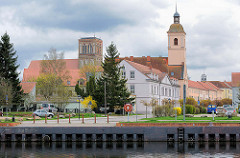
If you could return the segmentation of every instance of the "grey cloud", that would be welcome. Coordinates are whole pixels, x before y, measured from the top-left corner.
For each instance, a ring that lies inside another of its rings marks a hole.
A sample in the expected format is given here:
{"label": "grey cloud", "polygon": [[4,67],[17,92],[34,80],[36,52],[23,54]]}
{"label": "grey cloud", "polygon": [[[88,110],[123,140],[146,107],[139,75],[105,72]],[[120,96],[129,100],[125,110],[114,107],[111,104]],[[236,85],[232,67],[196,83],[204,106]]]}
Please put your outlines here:
{"label": "grey cloud", "polygon": [[[110,29],[119,25],[135,25],[145,18],[152,17],[155,13],[155,17],[157,14],[152,10],[150,10],[143,5],[136,5],[136,3],[124,2],[118,1],[120,5],[116,2],[117,3],[109,3],[112,2],[108,0],[106,1],[76,1],[79,3],[72,3],[68,0],[61,0],[63,1],[54,0],[50,1],[46,0],[42,0],[40,1],[27,1],[27,3],[24,3],[25,1],[19,4],[18,9],[16,9],[16,16],[18,16],[24,24],[38,29],[43,28],[57,28],[68,29],[77,31],[90,32],[98,32]],[[147,4],[153,7],[163,7],[167,5],[162,2],[157,5],[153,4]],[[139,1],[140,3],[143,1]]]}

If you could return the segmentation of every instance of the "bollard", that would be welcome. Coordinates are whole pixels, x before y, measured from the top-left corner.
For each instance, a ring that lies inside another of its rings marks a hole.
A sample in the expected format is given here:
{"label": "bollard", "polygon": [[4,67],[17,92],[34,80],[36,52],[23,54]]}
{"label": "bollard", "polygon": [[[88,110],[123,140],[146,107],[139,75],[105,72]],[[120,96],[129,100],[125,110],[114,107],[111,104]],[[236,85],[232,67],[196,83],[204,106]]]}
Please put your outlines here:
{"label": "bollard", "polygon": [[59,125],[59,113],[57,116],[57,122]]}
{"label": "bollard", "polygon": [[32,116],[34,117],[33,120],[33,124],[35,124],[35,114]]}
{"label": "bollard", "polygon": [[95,115],[95,124],[96,122],[96,113]]}
{"label": "bollard", "polygon": [[15,122],[15,115],[13,115],[12,120],[12,122]]}
{"label": "bollard", "polygon": [[69,123],[71,123],[70,120],[70,113],[69,116]]}
{"label": "bollard", "polygon": [[47,123],[47,114],[45,114],[45,123]]}
{"label": "bollard", "polygon": [[107,116],[107,123],[109,123],[109,113]]}
{"label": "bollard", "polygon": [[82,114],[82,123],[84,123],[84,114]]}

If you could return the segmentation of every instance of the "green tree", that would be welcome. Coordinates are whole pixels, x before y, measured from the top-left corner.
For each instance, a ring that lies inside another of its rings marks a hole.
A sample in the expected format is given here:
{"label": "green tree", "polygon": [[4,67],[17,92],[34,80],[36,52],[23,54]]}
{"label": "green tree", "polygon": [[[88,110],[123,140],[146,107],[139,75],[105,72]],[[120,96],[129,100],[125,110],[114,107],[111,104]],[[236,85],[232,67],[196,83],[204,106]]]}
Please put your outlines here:
{"label": "green tree", "polygon": [[[193,105],[197,105],[197,101],[193,98],[189,97],[186,98],[186,103],[185,104]],[[183,99],[181,99],[179,101],[181,106],[182,104],[183,106]]]}
{"label": "green tree", "polygon": [[1,97],[0,102],[0,106],[5,107],[9,107],[12,103],[12,86],[10,85],[9,84],[4,78],[0,77],[0,99]]}
{"label": "green tree", "polygon": [[105,59],[103,63],[102,62],[103,71],[102,75],[97,81],[97,83],[95,95],[93,95],[94,99],[97,101],[98,105],[104,105],[104,84],[106,84],[106,95],[107,105],[110,109],[110,111],[113,111],[115,106],[119,106],[123,107],[125,103],[129,102],[133,102],[131,101],[135,99],[134,98],[130,98],[130,93],[127,88],[126,85],[127,80],[123,78],[121,78],[121,73],[119,63],[116,59],[119,55],[119,54],[116,47],[117,46],[112,43],[107,47],[107,54],[105,55]]}
{"label": "green tree", "polygon": [[200,105],[206,107],[209,105],[212,105],[214,103],[212,101],[208,99],[209,100],[202,100],[200,101]]}
{"label": "green tree", "polygon": [[86,86],[87,95],[93,96],[94,99],[94,95],[96,90],[96,86],[95,77],[94,76],[90,76]]}
{"label": "green tree", "polygon": [[17,105],[18,105],[23,102],[22,101],[23,93],[18,76],[19,76],[19,72],[18,74],[17,69],[20,66],[18,65],[17,64],[17,60],[16,51],[15,51],[12,43],[10,43],[10,37],[6,32],[2,37],[1,35],[0,48],[0,65],[1,63],[0,70],[0,76],[5,80],[7,85],[12,87],[11,96],[12,94],[12,104]]}
{"label": "green tree", "polygon": [[44,55],[44,60],[41,61],[41,74],[37,79],[37,90],[38,94],[44,98],[44,100],[57,104],[59,108],[64,108],[64,107],[68,102],[68,101],[72,95],[71,90],[68,89],[67,81],[71,78],[68,71],[66,69],[66,64],[64,60],[64,54],[63,52],[59,53],[57,53],[56,49],[52,48],[51,48],[48,53]]}
{"label": "green tree", "polygon": [[232,105],[232,99],[227,98],[223,98],[225,99],[222,99],[222,104],[225,105]]}
{"label": "green tree", "polygon": [[79,84],[76,84],[75,89],[75,93],[76,91],[77,95],[83,97],[81,98],[85,98],[87,95],[87,93],[85,93],[84,89],[79,86]]}

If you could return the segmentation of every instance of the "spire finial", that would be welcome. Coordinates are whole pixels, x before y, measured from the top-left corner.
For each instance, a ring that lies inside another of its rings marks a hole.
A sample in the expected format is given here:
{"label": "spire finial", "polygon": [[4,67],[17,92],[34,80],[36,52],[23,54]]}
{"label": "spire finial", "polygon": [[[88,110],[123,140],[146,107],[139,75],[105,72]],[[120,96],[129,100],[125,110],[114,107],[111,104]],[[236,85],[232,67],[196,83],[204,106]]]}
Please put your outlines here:
{"label": "spire finial", "polygon": [[176,2],[176,13],[177,11],[177,0]]}
{"label": "spire finial", "polygon": [[176,3],[176,9],[175,7],[176,11],[174,15],[174,23],[180,23],[180,15],[177,11],[177,0]]}

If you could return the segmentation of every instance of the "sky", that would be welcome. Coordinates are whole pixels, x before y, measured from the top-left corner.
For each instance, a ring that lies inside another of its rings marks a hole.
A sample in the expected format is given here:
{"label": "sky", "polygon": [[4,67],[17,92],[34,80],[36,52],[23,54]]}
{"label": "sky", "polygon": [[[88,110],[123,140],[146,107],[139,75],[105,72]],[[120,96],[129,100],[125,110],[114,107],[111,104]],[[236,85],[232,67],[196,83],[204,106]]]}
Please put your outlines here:
{"label": "sky", "polygon": [[[167,32],[170,26],[173,22],[173,15],[175,12],[176,0],[50,0],[26,0],[22,1],[18,0],[0,0],[0,33],[1,37],[7,31],[17,52],[20,76],[22,79],[23,70],[29,66],[31,60],[41,60],[50,48],[55,48],[60,52],[64,52],[66,59],[76,59],[78,56],[78,38],[95,36],[103,40],[104,50],[104,54],[106,49],[113,41],[116,45],[121,57],[130,56],[168,56],[167,43]],[[180,21],[186,33],[187,63],[188,75],[192,81],[199,81],[204,72],[207,76],[207,80],[231,81],[231,72],[240,72],[240,53],[239,49],[240,45],[240,0],[178,0],[177,5],[180,16]]]}

